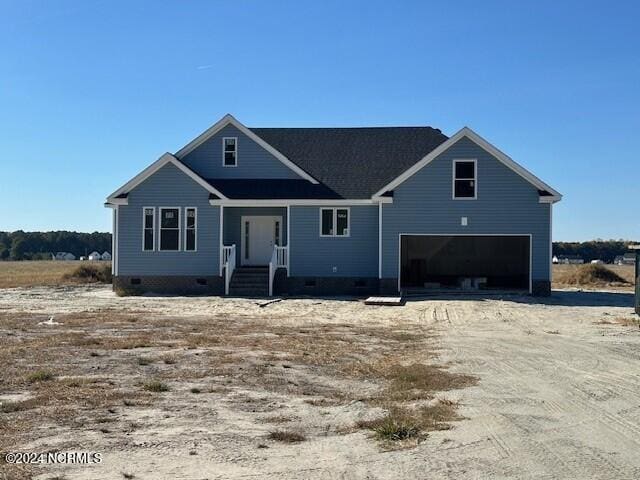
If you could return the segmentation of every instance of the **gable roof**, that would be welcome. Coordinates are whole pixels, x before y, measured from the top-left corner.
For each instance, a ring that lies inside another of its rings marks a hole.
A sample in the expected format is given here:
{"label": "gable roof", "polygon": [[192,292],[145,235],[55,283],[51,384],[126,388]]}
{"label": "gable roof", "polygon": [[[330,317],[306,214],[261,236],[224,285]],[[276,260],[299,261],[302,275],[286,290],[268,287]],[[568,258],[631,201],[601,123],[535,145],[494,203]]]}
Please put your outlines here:
{"label": "gable roof", "polygon": [[342,198],[325,185],[321,184],[310,184],[308,181],[300,179],[206,179],[206,181],[216,189],[222,192],[228,199],[239,200],[251,199],[262,200],[267,200],[269,199],[278,200],[323,199],[321,200],[340,199]]}
{"label": "gable roof", "polygon": [[171,163],[204,188],[210,193],[226,200],[227,197],[181,162],[170,153],[165,153],[155,162],[145,169],[124,185],[107,197],[107,203],[116,204],[127,204],[127,194],[134,188],[167,164]]}
{"label": "gable roof", "polygon": [[250,128],[250,130],[280,151],[331,190],[340,198],[349,199],[360,199],[371,198],[373,194],[383,186],[401,174],[438,146],[446,141],[447,137],[439,130],[429,127],[366,127],[364,128]]}
{"label": "gable roof", "polygon": [[270,144],[266,142],[236,119],[230,114],[226,114],[223,118],[216,123],[177,152],[174,157],[181,159],[217,133],[221,129],[230,124],[235,127],[248,137],[266,150],[301,177],[316,185],[318,181],[289,159]]}
{"label": "gable roof", "polygon": [[381,188],[372,196],[377,197],[395,188],[432,161],[461,139],[465,137],[469,139],[488,152],[508,167],[528,181],[542,192],[546,192],[549,194],[541,194],[541,201],[552,203],[560,200],[562,195],[516,162],[507,155],[491,144],[468,127],[464,127],[451,137],[426,155],[418,162],[392,181]]}

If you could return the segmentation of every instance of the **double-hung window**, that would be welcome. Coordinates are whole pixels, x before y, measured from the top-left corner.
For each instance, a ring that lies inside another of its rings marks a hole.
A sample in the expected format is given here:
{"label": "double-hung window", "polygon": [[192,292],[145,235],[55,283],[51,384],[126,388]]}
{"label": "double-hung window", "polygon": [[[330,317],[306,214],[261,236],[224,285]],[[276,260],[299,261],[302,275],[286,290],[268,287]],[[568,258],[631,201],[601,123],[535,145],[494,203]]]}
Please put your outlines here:
{"label": "double-hung window", "polygon": [[181,228],[180,219],[180,208],[175,207],[160,207],[160,242],[159,251],[180,251],[180,232]]}
{"label": "double-hung window", "polygon": [[349,208],[320,208],[320,237],[348,237],[350,234],[350,212]]}
{"label": "double-hung window", "polygon": [[197,251],[197,208],[193,207],[186,207],[185,210],[186,223],[185,226],[185,251]]}
{"label": "double-hung window", "polygon": [[222,141],[223,153],[222,151],[223,159],[223,166],[228,167],[233,167],[237,166],[237,137],[224,137]]}
{"label": "double-hung window", "polygon": [[453,199],[477,199],[477,163],[475,159],[469,160],[453,160]]}
{"label": "double-hung window", "polygon": [[143,207],[143,234],[142,245],[143,251],[154,251],[155,247],[155,207]]}

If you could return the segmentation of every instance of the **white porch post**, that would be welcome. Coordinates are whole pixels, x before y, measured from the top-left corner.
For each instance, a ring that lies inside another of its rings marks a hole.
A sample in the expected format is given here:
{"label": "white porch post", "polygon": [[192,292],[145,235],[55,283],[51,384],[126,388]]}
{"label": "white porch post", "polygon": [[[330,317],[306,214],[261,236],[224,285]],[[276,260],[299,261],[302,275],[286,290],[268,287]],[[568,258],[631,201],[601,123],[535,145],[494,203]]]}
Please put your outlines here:
{"label": "white porch post", "polygon": [[287,277],[291,276],[290,275],[291,267],[291,250],[290,221],[290,205],[287,205],[287,260]]}
{"label": "white porch post", "polygon": [[379,249],[378,256],[379,263],[378,267],[379,273],[379,279],[383,278],[382,277],[382,226],[383,212],[382,207],[383,209],[383,203],[381,202],[377,205],[379,205],[379,216],[378,249]]}
{"label": "white porch post", "polygon": [[222,277],[223,263],[223,247],[224,243],[223,240],[223,233],[224,211],[224,206],[220,205],[219,228],[219,273]]}

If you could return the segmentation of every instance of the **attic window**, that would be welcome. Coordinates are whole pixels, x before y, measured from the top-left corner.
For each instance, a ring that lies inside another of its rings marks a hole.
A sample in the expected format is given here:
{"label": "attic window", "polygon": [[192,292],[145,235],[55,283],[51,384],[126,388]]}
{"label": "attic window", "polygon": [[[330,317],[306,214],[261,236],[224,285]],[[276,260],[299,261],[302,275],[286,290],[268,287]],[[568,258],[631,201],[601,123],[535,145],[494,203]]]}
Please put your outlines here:
{"label": "attic window", "polygon": [[471,159],[469,160],[453,160],[453,199],[477,199],[477,176],[476,159]]}
{"label": "attic window", "polygon": [[237,137],[223,137],[223,166],[228,167],[233,167],[237,166]]}

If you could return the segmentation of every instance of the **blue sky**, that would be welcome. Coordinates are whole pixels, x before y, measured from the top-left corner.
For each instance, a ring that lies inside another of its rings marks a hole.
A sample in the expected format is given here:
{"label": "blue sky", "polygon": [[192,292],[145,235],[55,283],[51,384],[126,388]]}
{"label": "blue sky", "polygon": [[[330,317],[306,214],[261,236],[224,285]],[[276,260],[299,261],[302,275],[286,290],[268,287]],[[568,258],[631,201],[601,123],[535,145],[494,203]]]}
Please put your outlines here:
{"label": "blue sky", "polygon": [[224,1],[188,2],[48,1],[0,1],[0,230],[110,230],[110,211],[101,206],[106,196],[164,153],[177,150],[229,111],[248,126],[314,126],[431,125],[450,135],[467,124],[566,196],[554,209],[554,239],[583,240],[600,237],[640,239],[640,220],[637,215],[640,171],[637,146],[640,129],[640,7],[638,2],[532,2],[514,9],[515,2],[303,1]]}

